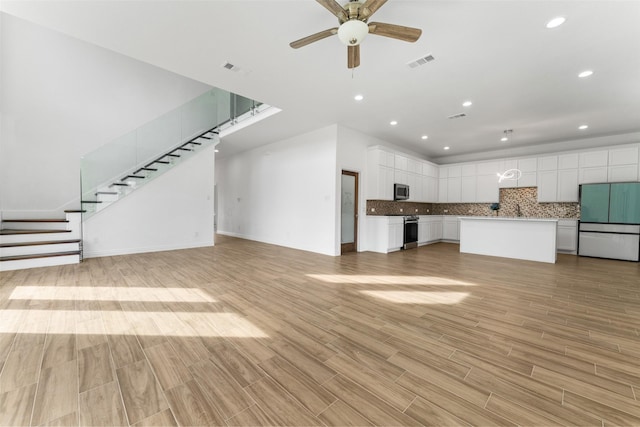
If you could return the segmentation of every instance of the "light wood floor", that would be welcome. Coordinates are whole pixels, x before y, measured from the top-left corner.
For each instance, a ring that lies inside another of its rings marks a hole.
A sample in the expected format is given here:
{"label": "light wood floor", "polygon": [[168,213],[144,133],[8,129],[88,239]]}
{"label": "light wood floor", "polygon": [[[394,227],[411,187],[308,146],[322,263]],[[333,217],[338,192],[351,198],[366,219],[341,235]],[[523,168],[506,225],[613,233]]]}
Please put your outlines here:
{"label": "light wood floor", "polygon": [[457,245],[443,243],[388,255],[365,253],[334,258],[219,236],[217,246],[210,248],[85,260],[84,264],[1,273],[0,282],[0,425],[447,425],[640,425],[640,264],[561,255],[556,265],[459,254]]}

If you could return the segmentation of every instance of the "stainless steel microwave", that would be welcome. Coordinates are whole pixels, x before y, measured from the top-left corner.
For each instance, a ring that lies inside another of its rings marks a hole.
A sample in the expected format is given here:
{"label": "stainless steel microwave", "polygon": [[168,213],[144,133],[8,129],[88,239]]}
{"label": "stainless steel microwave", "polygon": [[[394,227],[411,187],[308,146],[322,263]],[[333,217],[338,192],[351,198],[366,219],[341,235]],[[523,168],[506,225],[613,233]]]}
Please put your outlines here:
{"label": "stainless steel microwave", "polygon": [[409,187],[408,185],[395,183],[394,186],[394,200],[405,200],[409,199]]}

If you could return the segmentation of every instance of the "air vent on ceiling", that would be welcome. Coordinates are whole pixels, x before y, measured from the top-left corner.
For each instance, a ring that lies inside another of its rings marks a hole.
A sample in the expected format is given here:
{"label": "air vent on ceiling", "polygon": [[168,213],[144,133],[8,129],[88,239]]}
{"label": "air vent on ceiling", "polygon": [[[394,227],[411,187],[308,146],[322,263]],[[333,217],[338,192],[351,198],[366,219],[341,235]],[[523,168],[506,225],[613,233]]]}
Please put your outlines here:
{"label": "air vent on ceiling", "polygon": [[431,54],[429,54],[425,56],[417,59],[407,64],[410,68],[415,68],[422,65],[435,60],[434,56]]}
{"label": "air vent on ceiling", "polygon": [[239,71],[239,67],[235,66],[236,65],[229,63],[231,62],[226,62],[222,64],[222,67],[228,70],[235,71]]}
{"label": "air vent on ceiling", "polygon": [[453,115],[449,116],[448,115],[448,119],[456,119],[466,117],[466,113],[460,113],[456,114]]}

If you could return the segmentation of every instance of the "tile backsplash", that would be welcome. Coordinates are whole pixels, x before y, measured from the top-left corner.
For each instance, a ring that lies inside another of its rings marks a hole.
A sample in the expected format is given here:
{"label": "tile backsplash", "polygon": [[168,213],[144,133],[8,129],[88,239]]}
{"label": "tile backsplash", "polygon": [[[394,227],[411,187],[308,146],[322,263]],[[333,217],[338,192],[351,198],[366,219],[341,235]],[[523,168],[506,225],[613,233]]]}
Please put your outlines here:
{"label": "tile backsplash", "polygon": [[410,214],[425,215],[487,216],[504,216],[508,217],[517,216],[519,207],[521,216],[525,217],[546,218],[556,218],[579,219],[579,206],[578,202],[554,203],[538,203],[537,198],[537,187],[526,187],[524,188],[501,188],[499,198],[500,208],[497,212],[490,209],[491,203],[434,203],[398,202],[383,200],[367,200],[367,215],[406,215]]}

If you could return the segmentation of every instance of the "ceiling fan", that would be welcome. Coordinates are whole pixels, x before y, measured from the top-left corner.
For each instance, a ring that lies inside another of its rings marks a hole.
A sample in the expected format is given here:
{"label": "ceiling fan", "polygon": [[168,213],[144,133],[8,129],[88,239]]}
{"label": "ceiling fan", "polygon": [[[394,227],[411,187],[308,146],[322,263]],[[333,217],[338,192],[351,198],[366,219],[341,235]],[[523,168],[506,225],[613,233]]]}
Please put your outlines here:
{"label": "ceiling fan", "polygon": [[368,19],[388,0],[351,0],[342,7],[336,0],[315,0],[338,18],[340,26],[316,33],[290,43],[291,48],[296,49],[325,38],[337,34],[340,39],[348,48],[348,68],[351,69],[360,66],[360,43],[368,33],[415,43],[423,33],[421,29],[414,28],[391,24],[376,22],[367,23]]}

